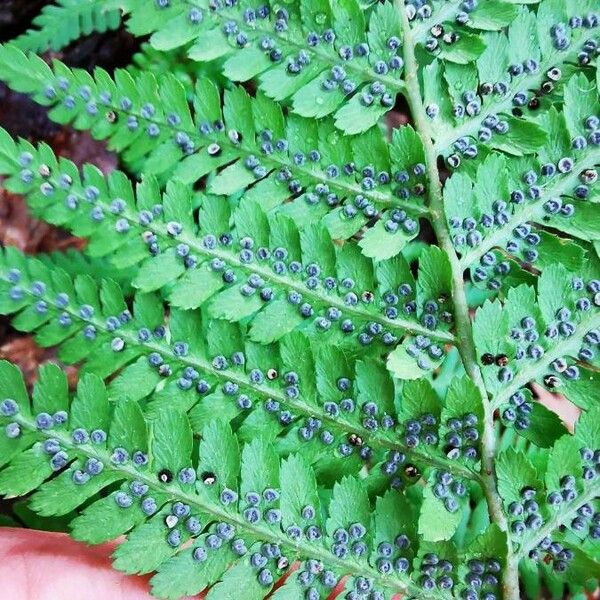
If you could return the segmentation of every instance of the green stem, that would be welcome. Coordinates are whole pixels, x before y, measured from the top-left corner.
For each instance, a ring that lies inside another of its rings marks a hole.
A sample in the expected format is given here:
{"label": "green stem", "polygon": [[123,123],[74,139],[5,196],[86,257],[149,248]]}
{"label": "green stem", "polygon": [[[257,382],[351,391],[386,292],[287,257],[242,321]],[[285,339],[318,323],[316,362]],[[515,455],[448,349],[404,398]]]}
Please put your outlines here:
{"label": "green stem", "polygon": [[[502,508],[502,502],[497,490],[494,463],[496,451],[496,438],[494,430],[493,408],[489,399],[478,364],[473,338],[471,320],[464,285],[463,270],[453,245],[444,214],[442,187],[439,170],[437,164],[438,154],[435,148],[431,129],[422,98],[418,77],[418,66],[415,55],[415,46],[409,22],[403,5],[399,0],[395,0],[401,15],[404,38],[403,42],[407,99],[415,125],[424,145],[429,183],[429,195],[432,223],[439,245],[444,251],[449,259],[452,275],[452,296],[454,307],[456,344],[462,359],[466,372],[475,384],[480,394],[484,412],[484,428],[481,443],[482,483],[486,498],[491,519],[503,530],[507,531],[507,520]],[[513,556],[511,546],[507,542],[507,563],[504,575],[505,600],[519,600],[519,591],[517,563]]]}

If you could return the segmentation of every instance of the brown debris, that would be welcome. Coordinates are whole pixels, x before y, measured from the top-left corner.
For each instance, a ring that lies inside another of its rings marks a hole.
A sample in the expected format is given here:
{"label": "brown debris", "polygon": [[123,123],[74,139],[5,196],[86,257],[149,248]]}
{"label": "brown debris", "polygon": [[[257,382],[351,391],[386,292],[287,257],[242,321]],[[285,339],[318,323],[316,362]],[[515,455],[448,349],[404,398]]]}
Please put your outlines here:
{"label": "brown debris", "polygon": [[[10,336],[0,347],[0,359],[7,360],[17,365],[23,372],[27,385],[30,386],[37,380],[37,370],[40,365],[49,361],[58,362],[56,358],[56,351],[52,349],[41,348],[37,346],[32,336]],[[69,385],[72,389],[76,385],[77,377],[77,368],[72,366],[62,367],[67,375],[69,381]]]}

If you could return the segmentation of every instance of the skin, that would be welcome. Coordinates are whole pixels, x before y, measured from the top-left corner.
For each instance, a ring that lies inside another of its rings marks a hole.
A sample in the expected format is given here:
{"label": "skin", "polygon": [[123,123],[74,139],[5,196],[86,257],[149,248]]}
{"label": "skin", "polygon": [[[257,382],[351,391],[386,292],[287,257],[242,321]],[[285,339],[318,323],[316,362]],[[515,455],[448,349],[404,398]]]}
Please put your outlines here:
{"label": "skin", "polygon": [[91,547],[72,540],[65,534],[44,532],[24,529],[0,528],[0,579],[2,590],[1,595],[8,600],[144,600],[150,599],[148,577],[126,576],[111,568],[110,556],[116,545],[112,543]]}

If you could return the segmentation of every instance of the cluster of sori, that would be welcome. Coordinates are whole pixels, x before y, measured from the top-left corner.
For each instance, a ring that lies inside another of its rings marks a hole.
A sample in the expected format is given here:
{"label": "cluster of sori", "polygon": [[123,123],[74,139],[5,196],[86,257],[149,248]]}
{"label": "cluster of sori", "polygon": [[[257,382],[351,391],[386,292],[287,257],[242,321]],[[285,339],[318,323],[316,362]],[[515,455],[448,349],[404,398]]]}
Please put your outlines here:
{"label": "cluster of sori", "polygon": [[[372,166],[366,166],[361,170],[363,177],[360,182],[364,193],[356,195],[351,202],[346,202],[339,213],[340,219],[347,220],[352,219],[358,215],[370,220],[382,215],[368,195],[369,191],[375,190],[380,185],[384,185],[390,181],[399,184],[392,189],[394,195],[400,199],[407,200],[413,195],[420,198],[425,194],[426,188],[420,180],[424,172],[424,167],[420,162],[412,167],[410,175],[408,170],[396,171],[391,175],[386,171],[375,172]],[[391,233],[402,232],[409,235],[417,232],[418,222],[403,209],[394,209],[383,213],[382,219],[385,216],[384,227],[386,232]],[[334,206],[339,202],[336,195],[331,203],[328,187],[324,184],[316,184],[314,193],[310,193],[305,196],[306,203],[313,205],[319,203],[319,196],[324,196],[328,206]]]}
{"label": "cluster of sori", "polygon": [[367,555],[369,549],[364,539],[367,533],[366,527],[361,522],[353,522],[344,527],[337,528],[333,533],[333,542],[330,548],[333,555],[340,559],[344,559],[350,556],[357,557],[362,557]]}
{"label": "cluster of sori", "polygon": [[427,553],[423,555],[420,566],[420,572],[419,583],[425,591],[431,591],[435,589],[445,590],[449,590],[453,588],[455,584],[452,574],[454,570],[454,566],[450,560],[441,557],[436,553]]}
{"label": "cluster of sori", "polygon": [[435,497],[441,500],[446,510],[451,513],[456,512],[460,506],[460,499],[465,497],[468,491],[466,486],[461,480],[456,478],[448,471],[438,470],[435,475],[435,483],[433,484],[432,491]]}
{"label": "cluster of sori", "polygon": [[[393,489],[401,489],[404,485],[404,481],[401,474],[408,480],[415,480],[419,478],[421,474],[417,467],[410,463],[406,463],[407,458],[405,454],[398,450],[390,450],[381,464],[381,472],[390,478],[389,486]],[[402,467],[402,472],[398,473],[399,468]]]}
{"label": "cluster of sori", "polygon": [[[540,511],[540,507],[535,498],[537,494],[537,489],[526,485],[520,492],[520,500],[511,502],[508,507],[508,513],[511,520],[510,525],[510,531],[514,536],[521,537],[528,531],[535,531],[540,529],[544,523],[544,519]],[[565,482],[564,494],[569,494],[574,491],[574,478],[572,487],[566,487],[571,485],[571,482]]]}
{"label": "cluster of sori", "polygon": [[[478,284],[485,284],[488,289],[492,291],[496,291],[500,289],[502,285],[502,278],[510,272],[511,268],[511,264],[499,251],[489,251],[482,255],[479,260],[479,265],[474,265],[471,269],[471,276],[474,282]],[[531,240],[535,240],[532,236]]]}
{"label": "cluster of sori", "polygon": [[[508,356],[506,354],[502,353],[495,355],[488,353],[483,353],[480,358],[480,362],[485,366],[490,366],[495,365],[500,368],[506,367],[509,362]],[[535,326],[535,321],[532,319],[533,324],[526,328],[528,329]],[[523,323],[525,322],[530,323],[529,318],[527,318],[527,322],[525,319],[521,322]],[[516,328],[514,330],[520,333],[520,329]],[[512,332],[511,334],[511,339],[514,339]]]}
{"label": "cluster of sori", "polygon": [[[55,78],[52,74],[51,82],[45,85],[44,94],[46,99],[65,108],[74,115],[83,110],[89,117],[106,120],[109,124],[120,125],[125,115],[127,130],[137,133],[144,131],[150,138],[170,139],[187,155],[204,148],[208,155],[216,158],[221,156],[224,148],[238,156],[257,151],[263,158],[251,154],[246,157],[244,164],[253,174],[256,179],[262,179],[274,169],[278,169],[277,178],[286,183],[291,194],[297,195],[305,191],[298,178],[293,176],[293,169],[305,175],[315,168],[305,169],[305,162],[320,163],[322,154],[316,148],[307,153],[297,152],[287,158],[288,144],[286,139],[274,139],[273,132],[267,129],[259,132],[257,143],[245,140],[246,144],[242,147],[242,134],[234,129],[227,130],[222,118],[212,122],[200,122],[196,128],[187,123],[190,119],[181,116],[175,108],[168,110],[166,115],[152,102],[126,96],[115,98],[118,87],[113,83],[106,85],[101,81],[92,81],[73,90],[75,77],[68,78],[63,75]],[[322,182],[318,189],[324,190],[320,194],[317,188],[304,195],[308,205],[316,204],[322,196],[329,206],[336,206],[341,200],[333,190],[336,186],[335,179],[342,175],[359,175],[352,162],[342,165],[321,165],[322,175],[309,174],[309,178],[329,179],[329,186]],[[367,196],[375,187],[388,184],[391,180],[390,174],[384,170],[376,174],[373,168],[366,165],[360,183]],[[372,85],[373,93],[381,94],[381,103],[393,103],[391,96],[383,91],[384,85],[377,82]],[[408,197],[411,190],[401,185],[393,192],[400,198]],[[338,65],[331,72],[338,78],[345,76],[344,68]],[[403,175],[394,173],[394,181],[404,183]],[[43,187],[48,195],[52,192],[51,184],[46,182]],[[390,38],[388,43],[391,47],[396,45],[397,38]],[[23,177],[30,181],[33,173],[26,171]],[[416,195],[422,194],[417,184],[414,191]],[[109,128],[102,135],[113,135]],[[367,212],[376,211],[373,205]],[[104,110],[104,116],[100,114],[100,106]],[[368,93],[364,91],[363,96],[368,97]],[[280,157],[273,153],[285,154]],[[137,143],[136,138],[130,143]]]}
{"label": "cluster of sori", "polygon": [[[475,141],[468,137],[460,137],[452,145],[454,152],[449,155],[446,160],[448,165],[455,169],[459,167],[461,163],[461,158],[472,159],[478,157],[479,151]],[[490,114],[485,117],[478,133],[478,140],[481,142],[486,142],[490,140],[493,133],[504,135],[508,133],[509,129],[509,125],[508,121],[494,114]],[[470,100],[464,109],[462,104],[455,105],[454,110],[454,115],[466,115],[475,116],[479,114],[481,110],[481,100],[476,100],[472,98],[480,98],[473,91],[465,93],[464,98]],[[505,94],[507,90],[506,84],[499,82],[492,87],[499,94]]]}
{"label": "cluster of sori", "polygon": [[[449,310],[445,309],[444,306],[448,301],[448,297],[442,294],[435,299],[431,298],[423,303],[423,313],[421,316],[421,324],[428,329],[436,329],[440,323],[451,324],[453,319],[452,314]],[[417,346],[424,342],[426,343],[427,338],[426,338],[418,343],[415,337],[415,342]],[[439,356],[435,356],[436,352],[432,356],[435,358],[439,358]],[[430,345],[426,345],[429,349]]]}
{"label": "cluster of sori", "polygon": [[297,581],[305,589],[303,597],[307,600],[320,600],[322,597],[321,590],[325,591],[323,596],[327,597],[338,582],[338,578],[334,572],[325,568],[323,562],[311,559],[301,565],[297,575]]}
{"label": "cluster of sori", "polygon": [[[223,355],[215,355],[210,363],[210,367],[204,365],[200,362],[194,366],[207,371],[212,375],[218,375],[220,379],[225,379],[220,389],[225,396],[235,397],[238,408],[246,410],[252,408],[254,402],[244,393],[240,393],[240,386],[245,386],[249,388],[257,384],[262,385],[266,379],[272,381],[278,379],[278,371],[273,368],[267,369],[266,376],[260,369],[253,369],[247,374],[248,382],[242,381],[243,373],[225,372],[245,366],[245,356],[243,352],[237,350],[228,358]],[[213,390],[213,384],[201,377],[197,369],[191,366],[185,366],[177,380],[177,386],[182,390],[196,390],[198,394],[205,395]],[[172,374],[171,366],[164,362],[163,356],[155,351],[148,354],[148,363],[152,366],[157,368],[160,375],[166,377]],[[298,381],[296,375],[291,372],[285,375],[285,395],[290,401],[299,397]],[[186,356],[190,350],[185,342],[175,342],[172,347],[172,352],[176,360]],[[271,399],[265,403],[265,409],[269,412],[279,412],[279,403]],[[287,424],[291,421],[291,414],[286,417],[280,412],[280,422]],[[280,391],[274,388],[270,392],[275,395],[279,395]],[[143,327],[142,332],[149,331]]]}
{"label": "cluster of sori", "polygon": [[549,537],[544,537],[536,548],[532,549],[529,553],[529,558],[536,560],[543,560],[544,564],[550,564],[554,570],[559,573],[563,573],[568,569],[569,563],[575,556],[574,552],[569,548],[564,547],[562,543],[553,540]]}
{"label": "cluster of sori", "polygon": [[[579,497],[579,494],[576,483],[576,478],[572,475],[566,475],[560,479],[560,490],[554,490],[549,492],[546,500],[547,504],[555,510],[561,510],[564,504],[571,503]],[[598,527],[598,515],[594,516],[594,512],[588,504],[581,506],[577,512],[577,516],[571,523],[572,529],[578,533],[582,533],[586,528],[590,536],[598,537],[600,531]],[[582,475],[583,480],[589,482],[595,479],[599,470],[600,453],[586,448],[581,450],[582,462],[586,463],[583,468]],[[595,520],[591,523],[588,522],[593,516]]]}
{"label": "cluster of sori", "polygon": [[444,451],[449,459],[455,460],[461,458],[469,460],[474,460],[478,458],[479,454],[477,447],[479,438],[479,419],[474,413],[468,413],[458,417],[451,417],[446,421],[445,426],[448,430],[444,437]]}
{"label": "cluster of sori", "polygon": [[402,313],[409,316],[416,312],[417,306],[414,297],[413,285],[406,283],[401,283],[395,291],[389,290],[383,294],[383,299],[385,306],[383,310],[387,319],[396,319]]}
{"label": "cluster of sori", "polygon": [[[541,243],[541,237],[529,224],[523,223],[513,229],[511,238],[506,244],[506,250],[511,254],[520,258],[525,262],[530,264],[535,262],[538,258],[540,252],[535,248]],[[496,267],[496,272],[500,275],[504,275],[509,271],[505,268],[500,270]],[[481,260],[483,264],[484,257]]]}
{"label": "cluster of sori", "polygon": [[425,413],[416,418],[410,418],[403,422],[403,443],[409,448],[415,448],[420,444],[431,445],[437,445],[438,441],[438,420],[436,416],[430,413]]}
{"label": "cluster of sori", "polygon": [[467,572],[464,577],[464,582],[467,587],[461,593],[461,597],[465,600],[496,600],[500,597],[499,590],[499,580],[502,567],[500,561],[496,558],[488,558],[486,559],[472,559],[467,562]]}
{"label": "cluster of sori", "polygon": [[581,292],[581,297],[576,301],[576,309],[583,311],[589,310],[592,304],[597,307],[600,307],[600,279],[591,279],[586,282],[581,278],[577,277],[574,277],[571,282],[572,289],[576,292]]}
{"label": "cluster of sori", "polygon": [[[406,347],[406,352],[410,357],[414,358],[419,368],[425,371],[429,370],[433,367],[433,363],[438,362],[444,357],[445,353],[443,347],[433,342],[429,337],[422,335],[417,335]],[[436,324],[436,317],[430,313],[426,313],[422,315],[422,321],[427,326],[427,322],[434,326],[430,329],[434,329]]]}
{"label": "cluster of sori", "polygon": [[566,358],[560,358],[553,361],[550,366],[553,372],[545,375],[543,380],[546,387],[552,390],[560,387],[563,383],[561,377],[563,377],[567,380],[576,380],[580,378],[580,368],[575,364],[569,365],[569,364]]}
{"label": "cluster of sori", "polygon": [[[473,217],[467,217],[462,220],[456,217],[449,218],[449,224],[453,232],[453,242],[457,249],[461,249],[465,250],[465,245],[469,248],[476,248],[481,244],[485,237],[485,232],[495,228],[504,227],[509,222],[510,216],[510,210],[507,203],[503,200],[496,200],[492,206],[492,214],[485,213],[479,218],[479,222]],[[483,229],[483,233],[478,227],[478,225]]]}
{"label": "cluster of sori", "polygon": [[[264,543],[250,555],[249,563],[255,572],[258,582],[265,587],[271,586],[274,582],[289,565],[289,559],[282,554],[280,546],[273,543]],[[248,553],[245,541],[240,538],[235,538],[235,528],[231,525],[223,522],[216,525],[213,533],[206,536],[203,544],[196,544],[192,552],[193,559],[199,562],[205,562],[209,557],[209,552],[220,549],[224,542],[229,543],[231,549],[235,555],[241,556]]]}
{"label": "cluster of sori", "polygon": [[528,428],[530,424],[530,415],[533,409],[533,405],[526,395],[528,393],[524,390],[519,390],[510,396],[509,400],[509,404],[502,412],[502,416],[505,422],[514,424],[515,429],[522,431]]}
{"label": "cluster of sori", "polygon": [[[344,420],[345,416],[355,415],[359,411],[358,417],[363,428],[369,431],[376,431],[380,428],[387,431],[396,425],[394,417],[386,413],[380,414],[377,404],[371,401],[364,402],[357,412],[357,402],[349,395],[338,402],[328,401],[324,403],[324,411],[333,421]],[[337,447],[342,456],[350,456],[357,448],[361,459],[368,460],[371,456],[371,449],[365,445],[363,440],[358,434],[351,434]],[[300,429],[299,434],[306,439],[310,439],[321,426],[320,421],[313,418],[307,421],[307,432]],[[343,392],[352,390],[350,380],[341,377],[338,381],[338,389]],[[320,432],[320,438],[323,443],[330,444],[334,441],[329,432],[325,430]],[[340,381],[349,383],[340,387]]]}
{"label": "cluster of sori", "polygon": [[399,231],[409,234],[417,233],[418,223],[413,219],[402,209],[395,209],[385,215],[389,219],[385,219],[384,226],[386,232],[393,234]]}
{"label": "cluster of sori", "polygon": [[[134,101],[131,97],[124,95],[117,99],[112,92],[107,89],[99,89],[97,83],[78,85],[76,89],[71,89],[74,83],[62,75],[56,78],[55,82],[46,84],[44,88],[44,95],[47,100],[65,109],[74,116],[82,111],[90,118],[119,127],[123,124],[122,117],[126,117],[124,123],[128,131],[138,136],[142,133],[149,138],[156,140],[167,130],[177,146],[187,155],[192,154],[196,149],[194,132],[184,130],[181,117],[174,111],[163,117],[152,102],[144,102],[140,104],[138,98]],[[220,131],[224,128],[222,124],[218,130],[215,126],[215,131]],[[110,129],[102,134],[111,135]],[[166,129],[161,128],[166,125]]]}
{"label": "cluster of sori", "polygon": [[[591,29],[598,27],[600,23],[600,19],[598,15],[594,13],[589,13],[585,15],[572,16],[568,23],[564,23],[560,22],[553,25],[550,30],[550,33],[553,45],[557,50],[565,50],[569,48],[571,44],[571,34],[570,30],[582,28]],[[598,54],[598,45],[596,41],[591,38],[585,42],[582,50],[577,56],[579,64],[585,66]]]}
{"label": "cluster of sori", "polygon": [[[531,91],[527,89],[521,90],[515,93],[512,99],[512,115],[519,117],[523,115],[523,107],[527,106],[528,109],[535,111],[541,106],[540,98],[545,95],[553,92],[557,83],[561,80],[562,72],[560,68],[556,67],[552,67],[546,71],[546,76],[538,89]],[[511,65],[510,70],[511,75],[517,76],[523,73],[528,74],[537,73],[539,69],[537,62],[531,59],[519,64]]]}
{"label": "cluster of sori", "polygon": [[[582,476],[585,481],[590,481],[596,478],[596,476],[600,475],[600,449],[593,450],[589,448],[583,448],[581,451],[581,457],[584,464],[582,472]],[[598,530],[596,534],[600,533]]]}
{"label": "cluster of sori", "polygon": [[[340,178],[351,178],[350,184],[357,182],[365,195],[356,196],[354,206],[362,210],[366,217],[371,218],[377,214],[375,206],[369,202],[370,193],[393,182],[406,185],[410,178],[407,172],[399,171],[391,174],[385,170],[378,170],[372,165],[365,165],[359,170],[352,161],[339,165],[332,163],[327,165],[323,164],[321,154],[318,149],[313,149],[305,153],[298,150],[291,155],[291,164],[279,168],[276,175],[278,181],[286,183],[290,193],[296,196],[304,193],[304,201],[312,207],[322,202],[329,207],[334,207],[340,204],[344,198],[334,191],[337,187],[344,194],[349,182],[339,182]],[[259,133],[260,151],[264,157],[272,157],[261,160],[252,153],[244,161],[245,168],[251,171],[256,179],[262,179],[276,166],[288,159],[274,159],[273,154],[287,152],[289,143],[284,138],[273,142],[273,134],[269,129]],[[317,184],[304,187],[294,175],[294,169],[303,177],[322,180]],[[401,198],[408,198],[411,192],[408,188],[400,186],[394,189],[394,194]],[[216,156],[220,153],[220,146],[214,142],[208,148],[209,154]],[[423,195],[421,189],[417,184],[412,191],[416,195]],[[315,171],[315,166],[306,167],[307,162],[319,167],[322,173]],[[357,211],[349,211],[346,217],[354,216]],[[417,167],[415,167],[415,176],[419,174]],[[236,137],[240,136],[235,132]]]}
{"label": "cluster of sori", "polygon": [[[408,0],[406,3],[406,13],[409,21],[419,20],[420,21],[424,21],[432,17],[433,13],[432,7],[427,0]],[[465,6],[476,5],[477,0],[468,0],[464,3]]]}
{"label": "cluster of sori", "polygon": [[[274,524],[280,522],[281,518],[281,513],[274,503],[279,499],[279,492],[272,488],[267,488],[260,494],[254,491],[250,491],[245,494],[245,507],[243,510],[242,515],[245,521],[251,524],[256,524],[263,520],[268,524]],[[308,519],[311,514],[314,520],[315,511],[308,505],[302,513]],[[317,528],[314,539],[318,539],[322,534]]]}
{"label": "cluster of sori", "polygon": [[[402,488],[404,484],[402,478],[397,474],[399,469],[406,461],[406,455],[398,450],[390,450],[386,455],[385,459],[381,464],[381,472],[389,477],[390,477],[390,487],[396,490]],[[417,473],[417,469],[414,465],[408,464],[404,469],[404,474],[413,474]]]}
{"label": "cluster of sori", "polygon": [[596,540],[600,539],[600,512],[594,511],[593,507],[589,504],[585,504],[577,509],[577,516],[574,517],[570,524],[571,529],[578,534],[582,534],[589,537],[592,540]]}
{"label": "cluster of sori", "polygon": [[410,567],[410,563],[408,557],[408,550],[411,545],[411,541],[406,535],[401,533],[396,536],[393,540],[385,541],[380,542],[377,547],[377,555],[376,564],[377,568],[381,573],[386,574],[394,572],[400,573],[404,573],[408,571]]}
{"label": "cluster of sori", "polygon": [[[52,416],[46,413],[41,413],[36,417],[36,421],[41,428],[45,430],[49,430],[55,425],[60,425],[65,423],[68,417],[64,411],[61,411]],[[5,398],[0,404],[0,414],[5,417],[13,417],[17,415],[19,411],[19,407],[16,401],[11,398]],[[21,436],[21,427],[17,421],[6,424],[5,433],[8,438],[13,439]],[[58,447],[56,451],[61,450]]]}
{"label": "cluster of sori", "polygon": [[[334,207],[342,202],[343,198],[330,190],[337,186],[337,179],[342,175],[350,177],[360,185],[362,193],[355,195],[351,202],[346,202],[339,214],[341,219],[351,219],[360,213],[367,219],[373,219],[380,214],[375,204],[381,193],[382,186],[392,185],[391,193],[398,198],[406,200],[413,195],[417,197],[422,197],[426,191],[421,179],[425,171],[424,165],[417,163],[408,170],[401,170],[390,172],[386,170],[378,170],[372,165],[366,165],[358,169],[354,163],[350,162],[340,166],[333,164],[324,167],[323,173],[327,179],[327,183],[318,183],[304,195],[305,202],[311,206],[317,205],[322,201],[329,207]],[[396,223],[396,227],[390,225],[386,230],[394,233],[401,226],[406,233],[415,233],[418,224],[404,211],[400,211],[390,212],[390,220]],[[286,180],[292,175],[288,168],[281,170],[277,176]],[[297,152],[293,157],[294,162],[303,164],[305,155]],[[313,160],[314,156],[318,156],[318,151],[314,150],[308,153],[309,160]],[[346,183],[340,191],[347,194]]]}
{"label": "cluster of sori", "polygon": [[[319,418],[313,417],[308,417],[298,423],[298,436],[301,441],[309,441],[317,438],[325,445],[331,445],[335,440],[334,434],[328,429],[322,427],[322,422]],[[352,452],[352,448],[348,449],[346,444],[342,444],[339,448],[341,456],[347,456]],[[352,434],[357,438],[356,434]]]}
{"label": "cluster of sori", "polygon": [[[35,425],[38,431],[45,433],[48,437],[43,444],[43,451],[50,456],[50,466],[53,471],[59,471],[67,465],[70,459],[66,451],[61,448],[61,438],[50,437],[52,429],[57,429],[60,433],[68,420],[68,412],[60,410],[52,415],[45,412],[38,413],[34,418]],[[70,433],[69,443],[75,446],[90,446],[102,449],[107,439],[107,432],[101,429],[95,429],[90,432],[83,428],[75,428]],[[124,448],[116,447],[107,458],[112,465],[123,465],[130,462],[136,468],[140,468],[148,464],[148,455],[139,449],[131,454]],[[98,457],[89,457],[82,466],[82,468],[73,470],[72,478],[75,484],[85,484],[94,476],[100,474],[104,468],[104,463],[100,458],[98,453]],[[17,402],[10,398],[6,398],[0,404],[0,415],[7,417],[16,417],[19,411]],[[5,433],[7,437],[13,439],[21,436],[23,432],[17,416],[14,422],[9,422],[5,427]]]}
{"label": "cluster of sori", "polygon": [[[553,360],[550,366],[553,371],[546,374],[543,379],[544,385],[550,389],[555,389],[561,387],[563,383],[563,378],[567,380],[576,380],[580,378],[580,367],[576,364],[569,364],[566,357]],[[600,331],[593,329],[585,333],[582,345],[578,353],[578,359],[588,361],[595,356],[596,349],[600,344]],[[551,340],[559,336],[568,337],[574,333],[574,328],[566,327],[567,333],[560,331],[560,326],[566,323],[571,326],[573,324],[568,321],[558,323],[559,334],[552,337]],[[558,327],[552,326],[552,334]]]}
{"label": "cluster of sori", "polygon": [[[171,512],[165,516],[164,522],[169,530],[167,537],[167,542],[173,547],[178,547],[182,542],[182,530],[176,526],[183,524],[185,531],[191,535],[198,535],[202,529],[202,525],[199,519],[195,516],[191,514],[191,507],[183,502],[175,502],[171,507]],[[216,531],[224,536],[228,536],[232,529],[231,525],[223,523],[216,526]],[[142,503],[142,509],[147,501],[146,498]],[[221,539],[231,539],[228,537],[224,537]],[[138,493],[144,489],[138,489]],[[146,508],[149,510],[152,506]],[[133,483],[131,489],[133,490]]]}
{"label": "cluster of sori", "polygon": [[[420,319],[422,325],[431,330],[435,330],[442,323],[448,325],[452,324],[453,320],[453,314],[444,306],[448,303],[449,299],[446,295],[442,293],[437,298],[425,300],[423,304],[423,313]],[[427,338],[423,336],[423,339],[415,340],[417,347],[423,346],[430,349]],[[434,350],[431,357],[439,358],[438,352]]]}
{"label": "cluster of sori", "polygon": [[[373,76],[385,76],[389,74],[398,73],[404,65],[403,60],[398,54],[401,44],[400,38],[391,35],[386,41],[389,57],[385,60],[375,60],[372,66]],[[340,88],[346,95],[356,91],[357,83],[349,79],[343,64],[338,64],[333,66],[328,75],[322,82],[321,88],[328,92]],[[360,101],[365,106],[371,106],[377,97],[381,105],[387,108],[392,107],[395,99],[393,94],[388,93],[385,85],[379,81],[374,81],[369,87],[361,92]],[[341,46],[338,50],[339,57],[344,61],[349,61],[355,56],[361,58],[370,55],[370,49],[368,43],[362,42],[353,47],[347,46]],[[336,36],[331,30],[327,30],[322,37],[324,41],[332,43]],[[319,37],[313,33],[308,36],[309,45],[314,46],[319,43]]]}
{"label": "cluster of sori", "polygon": [[[563,76],[559,67],[551,67],[546,72],[545,77],[538,89],[531,91],[526,87],[516,92],[512,97],[512,113],[518,117],[523,115],[523,107],[527,106],[531,110],[537,110],[541,104],[540,97],[553,92],[557,81]],[[510,129],[507,121],[500,118],[498,114],[490,114],[485,117],[477,134],[478,141],[487,143],[495,132],[504,136]],[[454,104],[453,111],[455,118],[474,117],[480,114],[482,101],[475,90],[464,92],[463,103]],[[457,152],[448,158],[448,164],[454,168],[460,166],[460,157],[473,158],[477,156],[477,147],[466,138],[455,141],[454,148]],[[540,69],[540,63],[532,57],[519,63],[511,64],[508,68],[509,75],[513,78],[519,78],[523,76],[538,76]],[[558,50],[566,50],[570,44],[564,24],[556,24],[550,30],[554,45]],[[479,93],[482,97],[493,93],[505,97],[511,88],[505,81],[495,83],[485,82],[479,86]],[[585,64],[598,53],[598,43],[593,39],[589,39],[584,42],[579,58]],[[598,16],[591,14],[584,17],[573,17],[571,27],[579,27],[583,24],[590,29],[598,26]],[[434,104],[427,112],[430,117],[435,117],[440,110]],[[573,143],[574,148],[581,149],[580,140],[576,139]]]}
{"label": "cluster of sori", "polygon": [[386,596],[383,592],[374,588],[374,583],[372,579],[364,577],[356,577],[351,583],[353,588],[343,597],[349,600],[384,600]]}
{"label": "cluster of sori", "polygon": [[[441,49],[445,49],[460,41],[461,37],[460,33],[449,29],[438,23],[429,29],[430,36],[425,41],[424,46],[428,51],[433,53]],[[468,13],[476,8],[476,0],[469,2],[464,2],[463,7],[469,10],[461,11],[456,18],[456,23],[460,25],[469,20]],[[433,118],[438,115],[437,105],[428,105],[427,115]]]}

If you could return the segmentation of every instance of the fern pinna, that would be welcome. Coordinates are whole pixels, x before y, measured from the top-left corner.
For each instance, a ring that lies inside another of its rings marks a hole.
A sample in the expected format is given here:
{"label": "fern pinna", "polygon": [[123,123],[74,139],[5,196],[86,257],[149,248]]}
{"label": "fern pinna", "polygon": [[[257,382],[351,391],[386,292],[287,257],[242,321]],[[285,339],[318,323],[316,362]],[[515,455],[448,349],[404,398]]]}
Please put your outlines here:
{"label": "fern pinna", "polygon": [[[15,366],[0,362],[0,494],[27,497],[32,510],[49,518],[72,513],[71,536],[92,545],[126,535],[114,556],[115,567],[127,573],[152,573],[152,593],[172,599],[207,590],[207,597],[287,600],[420,598],[513,599],[551,594],[582,598],[600,579],[600,362],[600,188],[599,17],[594,0],[461,0],[256,2],[252,0],[62,0],[44,11],[26,34],[0,47],[0,79],[47,108],[50,120],[90,132],[120,155],[123,168],[106,175],[90,164],[79,167],[44,144],[15,139],[0,131],[0,169],[6,189],[25,197],[33,215],[87,239],[86,253],[30,257],[8,246],[0,253],[0,311],[44,347],[57,347],[59,361],[79,366],[79,382],[73,391],[58,365],[44,364],[31,391]],[[121,26],[149,41],[130,68],[87,72],[32,53],[58,49],[80,36]],[[570,429],[539,400],[544,389],[579,407],[579,418]],[[393,127],[386,113],[407,111],[410,123]]]}

